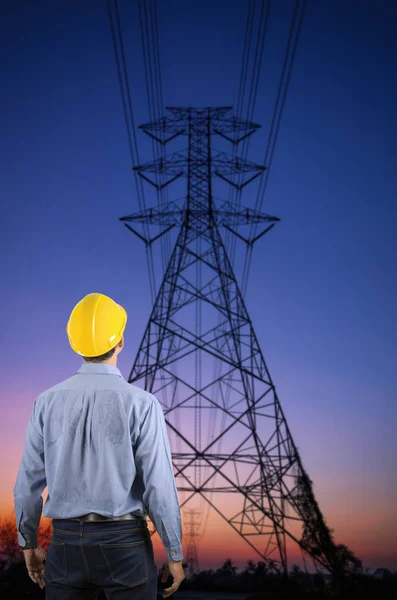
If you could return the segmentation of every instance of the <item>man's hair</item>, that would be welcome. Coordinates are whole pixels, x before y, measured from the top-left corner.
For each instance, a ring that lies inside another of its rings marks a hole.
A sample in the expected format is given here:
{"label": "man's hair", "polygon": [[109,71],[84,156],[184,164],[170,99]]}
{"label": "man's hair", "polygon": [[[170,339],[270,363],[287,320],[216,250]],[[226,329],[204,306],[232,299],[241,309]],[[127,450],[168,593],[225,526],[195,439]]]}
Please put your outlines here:
{"label": "man's hair", "polygon": [[113,355],[115,351],[117,346],[116,346],[107,352],[99,356],[93,357],[84,357],[83,355],[83,359],[87,362],[96,363],[102,362],[111,358]]}

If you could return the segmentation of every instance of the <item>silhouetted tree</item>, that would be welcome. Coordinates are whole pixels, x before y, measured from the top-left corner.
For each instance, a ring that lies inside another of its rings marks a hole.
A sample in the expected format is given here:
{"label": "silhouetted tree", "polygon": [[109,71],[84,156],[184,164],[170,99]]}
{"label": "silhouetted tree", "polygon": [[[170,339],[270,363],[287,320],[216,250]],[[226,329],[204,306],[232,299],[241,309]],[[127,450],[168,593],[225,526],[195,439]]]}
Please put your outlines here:
{"label": "silhouetted tree", "polygon": [[0,520],[0,538],[1,542],[0,553],[1,559],[5,562],[4,566],[6,566],[23,561],[23,554],[18,542],[17,537],[16,522],[8,517],[2,517]]}
{"label": "silhouetted tree", "polygon": [[248,560],[246,565],[243,571],[242,575],[252,576],[255,574],[257,566],[255,562],[251,560]]}
{"label": "silhouetted tree", "polygon": [[295,563],[292,567],[291,572],[291,576],[302,576],[304,575],[304,571],[297,565]]}
{"label": "silhouetted tree", "polygon": [[236,574],[237,568],[234,564],[233,566],[232,560],[229,558],[227,559],[226,559],[224,563],[220,569],[221,571],[225,571],[233,574],[234,575]]}
{"label": "silhouetted tree", "polygon": [[253,583],[254,581],[255,586],[262,586],[268,575],[269,572],[267,563],[264,561],[258,561],[257,565],[256,566],[253,578]]}
{"label": "silhouetted tree", "polygon": [[269,559],[267,563],[269,573],[279,574],[280,572],[276,562],[274,560],[270,559]]}
{"label": "silhouetted tree", "polygon": [[341,563],[342,567],[351,573],[356,575],[363,573],[363,564],[361,560],[357,558],[351,550],[347,546],[343,544],[336,545],[338,557]]}
{"label": "silhouetted tree", "polygon": [[[17,564],[24,561],[23,554],[21,547],[19,546],[16,525],[15,510],[8,516],[0,518],[0,561],[4,570],[13,564]],[[52,536],[52,523],[51,519],[42,518],[38,532],[38,545],[47,551],[50,540]]]}
{"label": "silhouetted tree", "polygon": [[255,574],[263,574],[267,575],[269,571],[267,562],[263,561],[258,561],[257,566],[256,564]]}
{"label": "silhouetted tree", "polygon": [[253,582],[256,569],[256,564],[253,560],[248,560],[246,565],[243,570],[240,577],[240,582],[242,586],[246,588],[250,586]]}

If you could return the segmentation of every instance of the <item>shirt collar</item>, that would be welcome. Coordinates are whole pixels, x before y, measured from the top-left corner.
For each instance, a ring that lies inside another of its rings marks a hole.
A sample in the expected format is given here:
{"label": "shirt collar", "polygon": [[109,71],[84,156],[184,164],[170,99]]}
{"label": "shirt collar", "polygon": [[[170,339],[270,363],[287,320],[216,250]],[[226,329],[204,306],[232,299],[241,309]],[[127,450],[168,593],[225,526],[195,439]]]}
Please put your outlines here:
{"label": "shirt collar", "polygon": [[77,374],[87,373],[88,374],[109,374],[116,375],[122,377],[122,374],[116,366],[108,364],[94,363],[84,363],[77,372]]}

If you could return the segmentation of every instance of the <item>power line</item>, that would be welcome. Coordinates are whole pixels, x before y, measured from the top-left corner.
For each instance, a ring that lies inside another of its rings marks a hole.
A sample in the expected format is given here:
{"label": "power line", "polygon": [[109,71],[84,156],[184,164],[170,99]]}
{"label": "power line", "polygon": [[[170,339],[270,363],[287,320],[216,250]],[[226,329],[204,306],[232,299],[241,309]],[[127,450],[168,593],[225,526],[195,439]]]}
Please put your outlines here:
{"label": "power line", "polygon": [[[121,67],[116,33],[110,0],[107,0],[107,4],[115,57],[122,101],[124,112],[125,122],[131,157],[133,167],[138,166],[140,162],[136,136],[130,89],[121,28],[117,0],[114,0],[114,7],[116,18],[119,43],[123,69]],[[151,245],[146,245],[146,251],[148,267],[150,291],[153,302],[155,298],[155,279],[152,249]],[[146,210],[146,204],[142,182],[136,171],[133,170],[138,201],[140,210]],[[143,226],[146,238],[148,238],[148,227]]]}
{"label": "power line", "polygon": [[[236,116],[240,120],[243,116],[243,109],[247,76],[248,72],[248,68],[250,61],[250,52],[255,10],[255,0],[249,0],[248,11],[246,23],[244,44],[239,83]],[[232,261],[233,261],[235,238],[228,230],[225,236],[225,243]],[[238,193],[236,189],[231,186],[229,188],[229,202],[232,204],[236,204]],[[237,143],[233,147],[233,161],[237,158],[238,151]]]}
{"label": "power line", "polygon": [[[161,73],[160,51],[159,32],[158,19],[157,0],[153,0],[153,11],[152,9],[154,27],[155,51],[155,55],[157,59],[158,80],[159,98],[159,118],[162,113],[164,104],[163,97],[163,91]],[[169,236],[165,235],[162,239],[164,241],[164,245],[166,252],[166,256],[169,257],[171,253],[171,242]],[[168,201],[168,187],[164,187],[161,191],[162,200],[164,206]],[[165,158],[165,150],[163,144],[161,147],[161,156],[164,161]],[[165,182],[165,175],[164,180]]]}
{"label": "power line", "polygon": [[[253,66],[249,92],[247,110],[244,118],[249,121],[253,120],[257,96],[265,43],[270,10],[270,0],[266,4],[266,9],[264,0],[261,4],[258,31],[253,61]],[[250,141],[251,137],[247,137],[243,141],[241,157],[245,162],[247,160]],[[241,190],[235,190],[235,211],[241,204]],[[236,243],[236,239],[234,235],[230,252],[232,264],[234,263]],[[238,185],[240,186],[244,177],[241,173],[238,180]],[[239,116],[243,119],[243,113]]]}
{"label": "power line", "polygon": [[[278,136],[286,99],[300,34],[305,10],[306,0],[302,0],[301,5],[301,12],[298,19],[299,5],[299,0],[296,0],[294,13],[290,29],[285,56],[278,89],[268,141],[265,154],[264,163],[267,168],[261,179],[256,199],[255,210],[261,210],[267,186],[270,170],[272,164],[276,143]],[[241,286],[243,297],[246,293],[249,273],[252,260],[253,245],[247,245]],[[252,224],[250,231],[250,239],[254,239],[257,229],[257,225]]]}

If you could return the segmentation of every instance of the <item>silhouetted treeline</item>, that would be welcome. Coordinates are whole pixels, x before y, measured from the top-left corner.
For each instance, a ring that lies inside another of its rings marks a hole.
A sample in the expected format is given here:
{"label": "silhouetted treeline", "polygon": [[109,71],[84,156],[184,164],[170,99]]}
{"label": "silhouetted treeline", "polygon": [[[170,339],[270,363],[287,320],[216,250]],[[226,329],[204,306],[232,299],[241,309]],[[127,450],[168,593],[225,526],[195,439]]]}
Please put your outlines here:
{"label": "silhouetted treeline", "polygon": [[378,569],[373,575],[365,574],[361,570],[347,577],[343,582],[343,593],[336,594],[331,574],[309,573],[303,570],[297,565],[293,565],[287,578],[280,574],[274,561],[260,561],[256,562],[249,560],[241,573],[237,573],[237,568],[229,557],[220,568],[201,571],[195,574],[183,583],[184,589],[191,590],[234,592],[247,593],[247,600],[295,599],[304,598],[329,598],[336,597],[349,599],[369,597],[375,600],[397,599],[397,572],[393,573],[385,569]]}
{"label": "silhouetted treeline", "polygon": [[[276,562],[271,560],[254,562],[250,559],[240,573],[231,558],[227,558],[219,568],[200,571],[187,578],[180,587],[181,592],[191,590],[203,592],[204,599],[206,592],[238,592],[245,595],[246,600],[288,600],[332,598],[336,597],[348,600],[370,598],[374,600],[395,600],[397,596],[397,572],[393,573],[386,569],[379,569],[372,575],[363,572],[362,564],[346,546],[340,546],[339,550],[351,568],[351,576],[342,583],[344,591],[337,596],[334,591],[331,575],[317,573],[311,574],[304,571],[297,565],[293,565],[287,579],[278,571]],[[45,591],[31,581],[27,573],[22,551],[18,544],[15,517],[0,520],[0,599],[11,600],[27,596],[34,599],[45,599]],[[43,518],[39,529],[38,544],[47,551],[52,534],[52,520]],[[185,563],[185,573],[189,573],[189,565]],[[105,596],[101,593],[97,600],[105,600]],[[174,598],[178,599],[178,591]]]}

